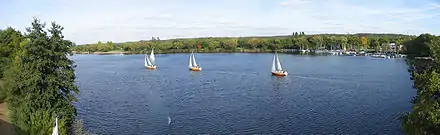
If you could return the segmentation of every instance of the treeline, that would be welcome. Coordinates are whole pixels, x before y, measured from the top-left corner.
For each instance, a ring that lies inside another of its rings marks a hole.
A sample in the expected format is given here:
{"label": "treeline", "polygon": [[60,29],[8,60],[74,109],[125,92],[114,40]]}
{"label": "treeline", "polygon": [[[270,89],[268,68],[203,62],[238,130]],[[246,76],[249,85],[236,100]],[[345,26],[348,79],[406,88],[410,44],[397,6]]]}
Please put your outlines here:
{"label": "treeline", "polygon": [[365,34],[343,35],[321,34],[323,35],[307,35],[303,32],[293,32],[292,36],[260,37],[240,37],[236,38],[228,37],[219,37],[179,39],[161,40],[158,38],[153,37],[152,40],[146,41],[130,42],[115,44],[109,41],[105,43],[101,42],[94,44],[79,45],[74,47],[72,51],[81,52],[97,52],[120,51],[139,53],[153,48],[160,51],[179,50],[185,50],[196,49],[206,51],[238,51],[246,49],[255,50],[277,50],[282,49],[315,50],[342,50],[359,51],[363,50],[382,51],[390,51],[389,43],[394,43],[401,46],[404,42],[415,38],[414,36],[393,34]]}
{"label": "treeline", "polygon": [[75,79],[74,69],[75,65],[67,56],[71,53],[71,49],[74,45],[71,41],[65,40],[62,32],[63,28],[59,24],[51,23],[49,28],[38,20],[34,19],[32,26],[23,33],[12,28],[8,28],[0,31],[0,85],[2,85],[0,91],[1,96],[4,97],[10,111],[9,116],[16,134],[24,135],[51,134],[55,121],[55,117],[58,116],[58,130],[60,134],[72,134],[82,132],[81,129],[76,129],[73,127],[78,127],[75,120],[76,110],[72,103],[76,101],[75,95],[79,92],[74,83]]}
{"label": "treeline", "polygon": [[428,34],[423,34],[413,40],[406,42],[406,45],[408,49],[408,57],[407,62],[409,66],[409,70],[412,76],[411,78],[414,83],[414,87],[417,91],[417,95],[412,99],[413,106],[410,112],[405,114],[402,118],[402,127],[407,134],[416,135],[439,135],[440,133],[440,60],[440,37]]}

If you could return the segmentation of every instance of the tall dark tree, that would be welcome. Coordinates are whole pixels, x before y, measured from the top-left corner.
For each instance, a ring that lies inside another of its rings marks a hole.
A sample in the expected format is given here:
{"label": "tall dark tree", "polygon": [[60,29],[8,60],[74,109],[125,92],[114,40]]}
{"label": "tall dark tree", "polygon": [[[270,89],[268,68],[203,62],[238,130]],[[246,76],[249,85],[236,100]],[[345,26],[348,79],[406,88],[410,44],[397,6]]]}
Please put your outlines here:
{"label": "tall dark tree", "polygon": [[21,43],[20,50],[15,52],[15,56],[11,66],[6,73],[6,82],[8,107],[11,111],[10,115],[11,121],[14,125],[17,133],[26,135],[29,134],[50,134],[54,123],[56,113],[59,117],[59,130],[60,134],[67,134],[68,128],[74,120],[76,114],[76,110],[72,103],[76,101],[75,93],[80,93],[74,83],[75,78],[74,71],[74,62],[66,57],[71,53],[70,49],[74,44],[68,40],[64,40],[62,33],[63,28],[53,22],[49,31],[45,31],[45,24],[36,19],[32,23],[32,27],[26,29],[28,33],[25,37],[26,39]]}

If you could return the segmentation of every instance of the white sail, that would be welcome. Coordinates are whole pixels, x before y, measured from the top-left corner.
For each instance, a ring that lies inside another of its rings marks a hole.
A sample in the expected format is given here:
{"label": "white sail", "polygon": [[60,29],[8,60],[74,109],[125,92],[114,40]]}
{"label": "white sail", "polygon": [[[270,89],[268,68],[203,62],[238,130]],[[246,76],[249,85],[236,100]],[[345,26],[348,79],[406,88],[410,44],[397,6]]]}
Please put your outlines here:
{"label": "white sail", "polygon": [[145,56],[145,66],[151,66],[152,64],[146,54]]}
{"label": "white sail", "polygon": [[145,54],[144,62],[145,66],[148,66],[148,60],[147,62],[148,57],[147,59],[147,54]]}
{"label": "white sail", "polygon": [[189,66],[190,68],[194,66],[193,65],[192,58],[193,54],[192,52],[189,58]]}
{"label": "white sail", "polygon": [[198,66],[196,62],[196,60],[194,54],[192,56],[192,62],[194,63],[192,63],[194,67]]}
{"label": "white sail", "polygon": [[153,48],[149,57],[149,59],[152,65],[153,64],[154,65],[155,64],[155,60],[154,51]]}
{"label": "white sail", "polygon": [[276,71],[276,61],[275,63],[276,59],[276,56],[274,54],[272,65],[271,71]]}
{"label": "white sail", "polygon": [[55,127],[53,129],[52,135],[58,135],[58,121],[57,123],[58,119],[56,116]]}
{"label": "white sail", "polygon": [[279,60],[277,55],[276,57],[276,70],[278,71],[282,71],[283,70]]}

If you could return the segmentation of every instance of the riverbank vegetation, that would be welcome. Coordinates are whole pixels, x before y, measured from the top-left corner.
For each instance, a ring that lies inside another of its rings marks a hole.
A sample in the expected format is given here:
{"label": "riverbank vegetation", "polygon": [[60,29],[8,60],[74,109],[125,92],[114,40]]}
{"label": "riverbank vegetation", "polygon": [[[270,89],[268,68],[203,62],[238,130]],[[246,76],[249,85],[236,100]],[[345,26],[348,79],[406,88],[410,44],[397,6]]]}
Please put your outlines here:
{"label": "riverbank vegetation", "polygon": [[[440,37],[427,34],[423,34],[418,37],[406,43],[408,50],[408,57],[407,61],[412,78],[411,78],[414,82],[414,88],[417,90],[417,94],[412,101],[413,105],[411,111],[402,117],[402,127],[407,134],[416,135],[439,135],[440,133],[440,60]],[[430,57],[433,59],[418,59],[418,57]]]}
{"label": "riverbank vegetation", "polygon": [[79,92],[74,83],[75,78],[73,61],[67,58],[67,55],[71,54],[71,48],[74,44],[70,40],[65,40],[62,32],[63,28],[59,24],[51,23],[50,28],[46,28],[46,23],[41,23],[38,19],[34,19],[30,28],[24,33],[11,28],[0,30],[0,77],[4,80],[0,94],[5,93],[7,105],[10,112],[9,117],[16,134],[24,135],[45,134],[51,134],[55,121],[55,116],[58,116],[59,134],[70,134],[73,130],[72,126],[75,120],[76,110],[72,103],[76,101],[75,95]]}
{"label": "riverbank vegetation", "polygon": [[189,52],[193,51],[202,52],[267,52],[281,49],[304,50],[311,50],[312,52],[318,50],[336,50],[359,51],[404,51],[402,50],[391,50],[390,43],[401,45],[405,42],[415,38],[415,36],[396,34],[329,34],[307,35],[303,32],[293,32],[293,34],[286,36],[264,37],[218,37],[177,39],[161,40],[157,37],[153,37],[152,39],[147,41],[143,40],[137,42],[115,43],[110,41],[104,42],[99,42],[95,44],[78,45],[73,48],[73,52],[80,53],[105,52],[111,52],[145,53],[146,50],[151,50],[153,47],[158,53]]}

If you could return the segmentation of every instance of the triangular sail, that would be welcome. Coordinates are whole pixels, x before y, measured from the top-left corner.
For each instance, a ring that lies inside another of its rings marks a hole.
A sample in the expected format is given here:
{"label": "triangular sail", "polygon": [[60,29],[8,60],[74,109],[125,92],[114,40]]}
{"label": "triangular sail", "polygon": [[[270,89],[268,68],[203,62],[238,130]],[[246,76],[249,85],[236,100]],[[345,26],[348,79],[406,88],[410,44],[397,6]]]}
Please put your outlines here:
{"label": "triangular sail", "polygon": [[192,64],[194,67],[198,66],[196,62],[194,54],[192,56],[192,61],[193,63]]}
{"label": "triangular sail", "polygon": [[279,60],[277,55],[276,57],[276,70],[278,71],[282,71],[283,70]]}
{"label": "triangular sail", "polygon": [[193,53],[192,52],[189,58],[189,67],[193,67],[193,61],[192,63],[193,58],[192,60]]}
{"label": "triangular sail", "polygon": [[53,129],[52,135],[58,135],[58,119],[56,116],[55,127]]}
{"label": "triangular sail", "polygon": [[152,64],[153,64],[154,66],[155,62],[154,50],[152,50],[150,55],[149,58],[149,59],[151,63]]}
{"label": "triangular sail", "polygon": [[151,66],[152,64],[146,54],[145,55],[145,66]]}
{"label": "triangular sail", "polygon": [[274,54],[272,65],[271,71],[276,71],[276,56]]}

